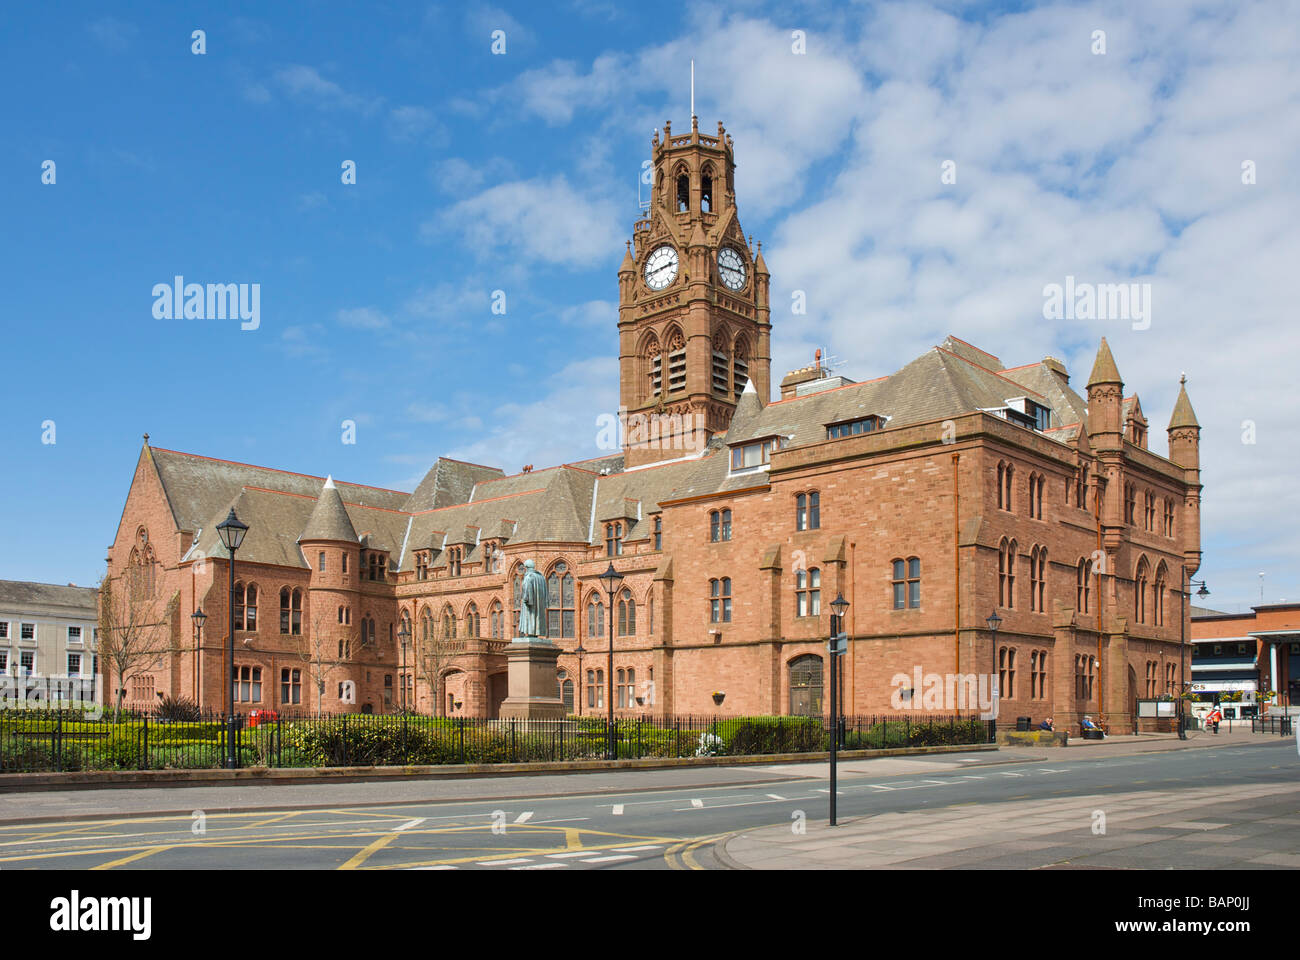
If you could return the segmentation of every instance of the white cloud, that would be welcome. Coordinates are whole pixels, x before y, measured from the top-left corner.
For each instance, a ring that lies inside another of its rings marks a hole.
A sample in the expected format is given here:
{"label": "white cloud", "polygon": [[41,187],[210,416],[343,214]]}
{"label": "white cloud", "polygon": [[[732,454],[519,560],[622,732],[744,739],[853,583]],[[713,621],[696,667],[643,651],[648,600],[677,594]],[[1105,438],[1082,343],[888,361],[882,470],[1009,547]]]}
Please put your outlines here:
{"label": "white cloud", "polygon": [[481,256],[504,251],[530,261],[584,268],[608,259],[621,245],[620,221],[616,204],[604,197],[579,193],[563,175],[499,184],[461,202],[422,225],[421,234],[428,240],[447,230],[460,234],[468,245]]}
{"label": "white cloud", "polygon": [[109,16],[104,16],[87,25],[87,29],[99,44],[111,52],[118,53],[124,52],[129,46],[131,42],[139,32],[139,28],[128,22]]}
{"label": "white cloud", "polygon": [[441,127],[432,111],[424,107],[412,105],[394,107],[389,113],[388,126],[390,137],[399,142],[406,142],[428,135],[436,135],[441,131]]}
{"label": "white cloud", "polygon": [[503,392],[504,401],[490,411],[488,422],[493,424],[481,438],[452,452],[447,456],[472,462],[500,464],[509,474],[530,463],[539,468],[584,459],[609,452],[597,448],[598,425],[597,418],[602,409],[616,414],[618,394],[618,361],[616,357],[601,357],[572,362],[545,380],[545,394],[527,402],[516,402],[514,392]]}
{"label": "white cloud", "polygon": [[372,330],[384,329],[390,326],[390,319],[374,307],[362,307],[360,308],[342,309],[338,310],[338,321],[341,326],[355,329]]}
{"label": "white cloud", "polygon": [[275,84],[292,99],[312,105],[320,109],[339,109],[352,110],[368,113],[372,112],[382,104],[382,98],[368,98],[346,91],[337,83],[324,77],[317,69],[306,65],[296,64],[277,70],[273,77]]}

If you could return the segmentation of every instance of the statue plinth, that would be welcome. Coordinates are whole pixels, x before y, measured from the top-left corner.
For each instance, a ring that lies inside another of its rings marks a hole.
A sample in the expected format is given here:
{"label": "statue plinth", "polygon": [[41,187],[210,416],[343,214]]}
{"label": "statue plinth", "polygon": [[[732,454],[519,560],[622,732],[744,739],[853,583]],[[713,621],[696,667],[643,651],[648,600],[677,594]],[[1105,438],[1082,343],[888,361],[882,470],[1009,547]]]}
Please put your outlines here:
{"label": "statue plinth", "polygon": [[557,661],[562,649],[547,638],[514,638],[506,648],[508,660],[508,695],[500,707],[500,719],[557,720],[564,719],[568,712],[559,696],[557,674]]}

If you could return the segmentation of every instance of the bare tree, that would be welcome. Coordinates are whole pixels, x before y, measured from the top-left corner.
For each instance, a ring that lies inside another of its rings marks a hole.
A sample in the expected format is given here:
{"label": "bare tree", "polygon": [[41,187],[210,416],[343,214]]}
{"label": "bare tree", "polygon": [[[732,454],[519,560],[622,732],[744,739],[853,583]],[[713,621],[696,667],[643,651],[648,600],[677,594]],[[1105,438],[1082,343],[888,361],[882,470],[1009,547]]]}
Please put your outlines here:
{"label": "bare tree", "polygon": [[105,680],[106,686],[110,675],[116,675],[115,716],[120,714],[127,685],[133,678],[164,666],[166,655],[173,651],[169,626],[178,598],[174,596],[164,603],[156,591],[151,577],[144,577],[133,571],[133,576],[104,577],[99,584],[98,610],[99,632],[98,653],[106,665]]}
{"label": "bare tree", "polygon": [[445,716],[445,704],[440,691],[440,685],[448,668],[456,656],[464,651],[465,641],[449,635],[445,626],[430,623],[429,636],[420,636],[415,644],[415,665],[418,678],[428,685],[436,716]]}
{"label": "bare tree", "polygon": [[296,638],[297,655],[307,666],[309,677],[316,691],[318,716],[323,715],[323,698],[328,681],[360,647],[360,638],[350,625],[332,624],[325,613],[313,613],[306,633]]}

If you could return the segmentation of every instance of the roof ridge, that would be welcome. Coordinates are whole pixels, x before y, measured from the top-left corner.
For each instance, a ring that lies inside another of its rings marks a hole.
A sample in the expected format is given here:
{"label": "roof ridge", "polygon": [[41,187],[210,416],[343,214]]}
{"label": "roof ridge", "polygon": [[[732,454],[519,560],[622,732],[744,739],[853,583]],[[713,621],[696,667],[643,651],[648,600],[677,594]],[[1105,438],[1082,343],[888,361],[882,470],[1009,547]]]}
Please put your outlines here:
{"label": "roof ridge", "polygon": [[[238,461],[230,460],[152,446],[149,449],[154,453],[168,453],[212,462],[221,463],[295,476],[324,482],[326,478],[299,472],[270,467]],[[345,485],[410,496],[411,492],[346,481],[337,481]]]}
{"label": "roof ridge", "polygon": [[[269,488],[248,484],[243,484],[240,489],[308,499],[315,501],[319,500],[319,496],[314,496]],[[340,497],[344,505],[366,510],[373,510],[398,514],[404,516],[411,516],[410,512],[368,505],[344,500]]]}
{"label": "roof ridge", "polygon": [[452,504],[427,510],[412,512],[409,516],[421,516],[435,512],[451,509],[470,506],[476,506],[480,504],[536,493],[546,493],[546,487],[529,490],[516,492],[466,503]]}
{"label": "roof ridge", "polygon": [[890,379],[894,374],[889,374],[870,380],[857,382],[829,388],[825,390],[817,391],[780,399],[769,403],[765,409],[785,403],[817,396],[821,396],[827,393],[854,387],[860,387]]}
{"label": "roof ridge", "polygon": [[958,359],[992,375],[1008,381],[1020,389],[1027,391],[1037,397],[1047,400],[1048,398],[1034,390],[1009,378],[1004,376],[999,371],[994,371],[979,364],[952,351],[947,350],[940,346],[935,346],[934,349],[948,355]]}
{"label": "roof ridge", "polygon": [[947,335],[950,339],[963,344],[978,352],[983,354],[1001,363],[1000,357],[989,352],[950,333]]}
{"label": "roof ridge", "polygon": [[489,465],[468,461],[461,460],[445,456],[439,456],[438,460],[446,460],[450,462],[498,471],[503,473],[503,467]]}

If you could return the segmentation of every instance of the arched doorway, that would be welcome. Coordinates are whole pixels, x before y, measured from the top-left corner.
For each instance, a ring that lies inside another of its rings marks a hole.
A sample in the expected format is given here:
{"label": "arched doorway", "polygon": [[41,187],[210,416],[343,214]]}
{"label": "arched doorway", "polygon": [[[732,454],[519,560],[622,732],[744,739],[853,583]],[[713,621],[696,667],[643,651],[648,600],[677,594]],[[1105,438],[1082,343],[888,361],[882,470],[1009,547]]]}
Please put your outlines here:
{"label": "arched doorway", "polygon": [[789,711],[791,715],[804,716],[821,716],[823,712],[823,662],[820,656],[808,654],[789,661]]}

